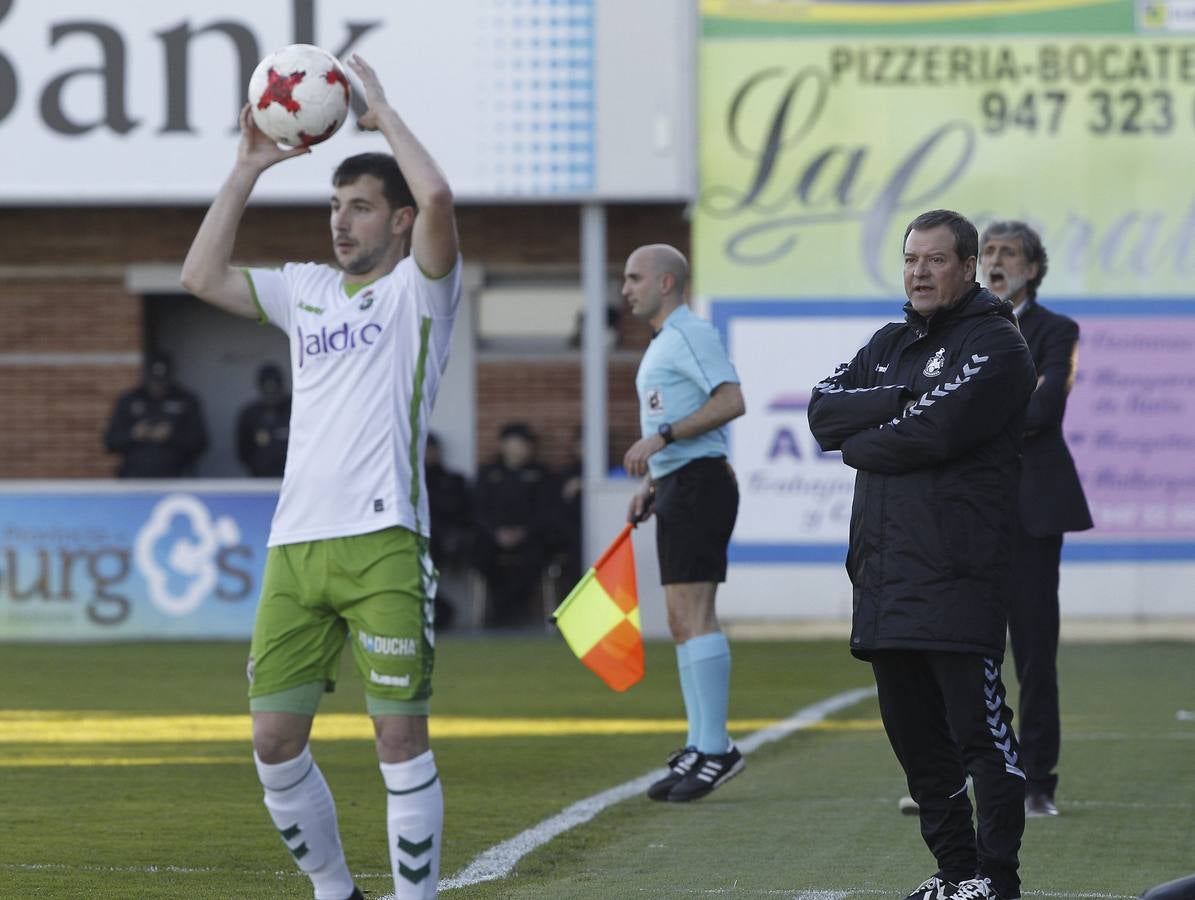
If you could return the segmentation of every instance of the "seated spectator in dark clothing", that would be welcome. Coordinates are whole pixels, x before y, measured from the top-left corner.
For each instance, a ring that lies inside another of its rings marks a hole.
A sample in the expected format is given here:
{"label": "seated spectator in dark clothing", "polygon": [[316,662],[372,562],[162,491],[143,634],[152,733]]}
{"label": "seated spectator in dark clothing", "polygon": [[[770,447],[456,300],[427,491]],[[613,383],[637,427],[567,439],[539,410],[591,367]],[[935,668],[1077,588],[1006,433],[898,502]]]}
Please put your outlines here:
{"label": "seated spectator in dark clothing", "polygon": [[236,430],[238,457],[251,476],[281,478],[284,472],[289,432],[291,397],[286,389],[282,371],[276,364],[266,363],[259,368],[257,375],[258,398],[243,407],[238,416]]}
{"label": "seated spectator in dark clothing", "polygon": [[556,524],[550,544],[553,564],[559,567],[557,580],[558,600],[563,600],[581,577],[582,537],[582,497],[583,475],[581,456],[581,430],[579,425],[576,430],[570,461],[558,472],[554,481],[554,493],[556,504]]}
{"label": "seated spectator in dark clothing", "polygon": [[467,564],[470,558],[474,524],[471,492],[466,478],[460,473],[448,469],[443,465],[441,439],[434,432],[428,434],[425,452],[425,473],[431,521],[430,549],[433,561],[439,568]]}
{"label": "seated spectator in dark clothing", "polygon": [[121,395],[116,404],[104,437],[106,450],[123,456],[116,475],[123,478],[173,478],[193,475],[195,463],[207,448],[208,439],[201,406],[197,397],[174,381],[172,362],[166,354],[157,351],[147,358],[144,379],[141,385]]}
{"label": "seated spectator in dark clothing", "polygon": [[476,513],[478,528],[477,565],[487,583],[487,625],[501,627],[544,622],[541,579],[546,560],[545,536],[553,520],[551,485],[547,470],[536,461],[537,441],[527,424],[511,422],[501,429],[498,459],[480,469],[476,489]]}
{"label": "seated spectator in dark clothing", "polygon": [[[441,573],[466,567],[471,560],[474,527],[471,491],[464,475],[445,468],[442,458],[442,445],[437,434],[429,432],[425,452],[425,481],[427,486],[430,517],[430,536],[429,547],[433,563]],[[450,628],[455,618],[455,608],[441,587],[436,595],[436,625],[438,629]]]}

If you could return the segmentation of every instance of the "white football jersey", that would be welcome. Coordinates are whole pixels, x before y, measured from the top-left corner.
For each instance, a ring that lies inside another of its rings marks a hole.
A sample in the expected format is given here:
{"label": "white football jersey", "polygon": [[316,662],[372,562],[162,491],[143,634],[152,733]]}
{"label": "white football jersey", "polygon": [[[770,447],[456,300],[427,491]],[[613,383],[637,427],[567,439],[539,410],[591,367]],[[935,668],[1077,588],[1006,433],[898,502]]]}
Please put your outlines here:
{"label": "white football jersey", "polygon": [[289,441],[283,482],[268,541],[269,546],[367,533],[397,525],[427,536],[430,522],[422,464],[428,423],[449,352],[452,326],[461,295],[461,261],[459,256],[452,271],[440,279],[427,278],[409,255],[393,271],[350,296],[344,290],[341,271],[319,263],[287,264],[281,269],[245,269],[263,318],[286,332],[290,340],[292,403]]}

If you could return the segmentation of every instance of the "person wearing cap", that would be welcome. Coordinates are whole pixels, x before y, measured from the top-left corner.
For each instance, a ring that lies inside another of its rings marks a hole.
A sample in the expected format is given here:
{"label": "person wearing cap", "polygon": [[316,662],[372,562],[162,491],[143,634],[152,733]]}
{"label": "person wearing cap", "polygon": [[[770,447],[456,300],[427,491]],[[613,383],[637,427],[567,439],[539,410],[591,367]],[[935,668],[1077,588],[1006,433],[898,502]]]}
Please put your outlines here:
{"label": "person wearing cap", "polygon": [[208,436],[200,402],[194,394],[174,381],[172,360],[161,351],[150,354],[146,361],[142,383],[118,398],[104,436],[105,449],[122,456],[116,475],[122,478],[175,478],[193,475],[195,464],[208,447]]}
{"label": "person wearing cap", "polygon": [[258,397],[241,409],[237,417],[236,434],[238,458],[251,476],[281,478],[284,472],[289,434],[291,398],[286,388],[281,369],[275,363],[266,363],[259,368],[256,378]]}
{"label": "person wearing cap", "polygon": [[541,578],[546,561],[545,542],[552,515],[552,501],[548,471],[537,460],[537,438],[525,422],[510,422],[500,428],[498,457],[479,471],[476,487],[476,517],[478,529],[477,566],[485,579],[487,588],[486,625],[493,627],[507,627],[543,623]]}

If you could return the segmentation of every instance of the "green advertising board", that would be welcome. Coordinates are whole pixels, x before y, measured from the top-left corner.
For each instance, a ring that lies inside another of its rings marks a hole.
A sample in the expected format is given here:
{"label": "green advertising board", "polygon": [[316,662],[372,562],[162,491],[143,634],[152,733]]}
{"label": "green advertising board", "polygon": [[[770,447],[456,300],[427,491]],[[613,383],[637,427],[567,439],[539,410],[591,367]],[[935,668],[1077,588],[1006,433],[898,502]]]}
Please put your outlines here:
{"label": "green advertising board", "polygon": [[1065,429],[1096,519],[1097,529],[1067,544],[1068,559],[1098,562],[1195,559],[1195,380],[1195,177],[1195,1],[1063,0],[988,2],[763,2],[704,0],[699,55],[700,182],[693,223],[694,289],[720,329],[743,380],[749,413],[732,428],[732,456],[744,490],[733,554],[746,562],[840,561],[854,472],[816,451],[803,414],[812,385],[850,357],[880,324],[902,318],[902,239],[910,219],[935,207],[958,210],[980,227],[996,219],[1022,219],[1040,231],[1050,259],[1039,299],[1080,323],[1079,367]]}
{"label": "green advertising board", "polygon": [[1190,176],[1195,150],[1195,33],[1164,30],[1165,19],[1129,2],[881,3],[731,3],[707,2],[700,54],[701,187],[694,232],[698,287],[703,296],[888,296],[896,289],[901,238],[907,221],[923,210],[945,206],[965,213],[980,225],[993,218],[1021,218],[1038,227],[1051,254],[1051,296],[1185,295],[1195,268],[1195,193]]}

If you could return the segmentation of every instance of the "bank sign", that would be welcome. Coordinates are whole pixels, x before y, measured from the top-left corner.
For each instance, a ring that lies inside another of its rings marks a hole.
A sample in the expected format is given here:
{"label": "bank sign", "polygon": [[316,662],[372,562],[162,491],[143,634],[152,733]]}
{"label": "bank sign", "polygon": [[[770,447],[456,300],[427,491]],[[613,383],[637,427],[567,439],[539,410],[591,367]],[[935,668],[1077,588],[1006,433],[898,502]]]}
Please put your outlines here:
{"label": "bank sign", "polygon": [[193,488],[181,482],[171,487],[76,483],[7,483],[0,492],[0,640],[109,640],[175,638],[248,638],[251,634],[276,492],[248,485],[239,489]]}
{"label": "bank sign", "polygon": [[855,472],[816,447],[805,419],[812,386],[850,358],[882,324],[902,319],[902,239],[907,222],[922,211],[946,207],[966,214],[981,228],[994,219],[1024,219],[1041,233],[1050,263],[1038,300],[1079,322],[1078,372],[1064,425],[1097,526],[1066,541],[1069,559],[1195,560],[1195,394],[1190,362],[1195,349],[1195,190],[1190,175],[1190,148],[1195,145],[1195,53],[1189,3],[1106,0],[1043,0],[1037,3],[758,3],[705,0],[700,55],[700,190],[694,222],[695,287],[723,335],[743,382],[749,413],[732,427],[732,455],[743,492],[732,555],[741,562],[842,561]]}
{"label": "bank sign", "polygon": [[[635,94],[597,81],[599,20],[596,0],[277,0],[187,2],[127,0],[0,0],[0,142],[4,143],[0,204],[209,202],[236,158],[238,116],[252,71],[264,55],[289,43],[316,43],[343,60],[358,52],[377,69],[390,101],[444,168],[459,199],[616,194],[622,197],[691,195],[689,141],[678,141],[674,116],[664,116],[647,127],[634,128],[641,104],[679,110],[689,98],[673,96],[671,82],[643,77]],[[281,203],[325,202],[331,170],[344,155],[386,148],[381,136],[360,131],[351,123],[309,155],[270,168],[255,189],[255,199]],[[598,159],[606,151],[632,164],[602,171]],[[354,85],[352,121],[365,109],[358,81]],[[599,147],[598,122],[602,107],[608,145]],[[669,65],[679,52],[672,48],[661,56]],[[622,70],[644,64],[641,58],[620,64]]]}

